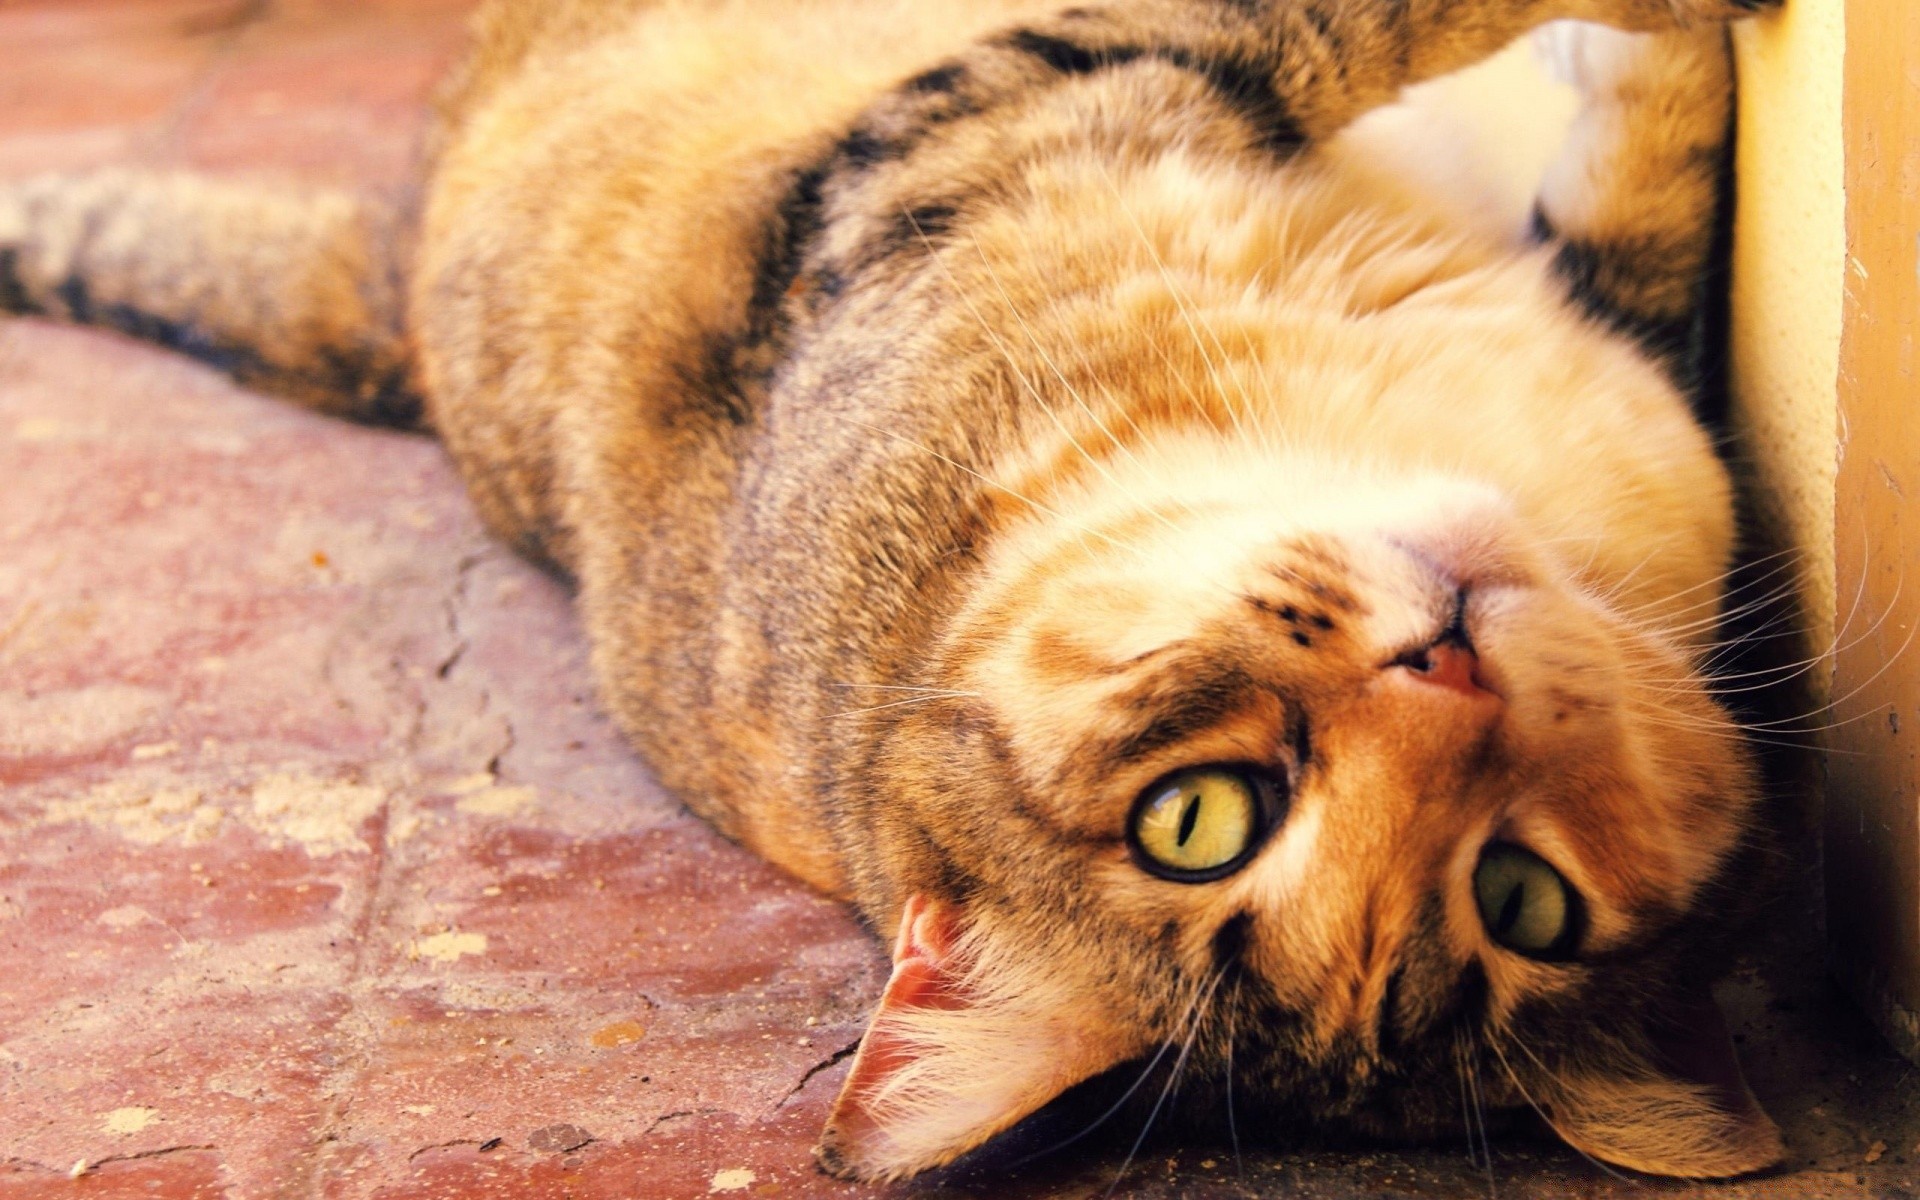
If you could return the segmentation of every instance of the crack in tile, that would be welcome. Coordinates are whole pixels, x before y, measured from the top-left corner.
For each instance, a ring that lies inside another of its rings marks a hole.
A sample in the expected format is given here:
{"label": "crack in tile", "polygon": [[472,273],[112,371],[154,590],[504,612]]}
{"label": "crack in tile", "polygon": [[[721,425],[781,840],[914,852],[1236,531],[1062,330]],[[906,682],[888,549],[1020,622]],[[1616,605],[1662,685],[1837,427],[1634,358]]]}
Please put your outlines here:
{"label": "crack in tile", "polygon": [[211,15],[202,28],[191,28],[189,22],[176,27],[184,38],[206,37],[213,41],[191,82],[169,110],[141,140],[134,158],[147,165],[181,158],[186,129],[208,107],[218,79],[232,68],[244,36],[272,16],[273,0],[241,0],[233,13]]}
{"label": "crack in tile", "polygon": [[446,680],[470,648],[470,640],[463,627],[462,613],[469,599],[472,572],[481,564],[491,558],[489,554],[482,552],[465,555],[457,562],[453,585],[442,604],[448,636],[454,641],[454,648],[436,667],[435,678]]}
{"label": "crack in tile", "polygon": [[863,1038],[855,1038],[809,1068],[795,1085],[774,1104],[771,1111],[776,1112],[782,1108],[796,1095],[818,1074],[843,1061],[857,1051]]}
{"label": "crack in tile", "polygon": [[[370,990],[369,955],[376,952],[373,930],[392,905],[392,896],[397,886],[388,834],[396,801],[391,792],[376,812],[370,850],[372,860],[365,900],[350,923],[353,947],[338,990],[346,1006],[325,1036],[328,1042],[340,1046],[339,1067],[319,1082],[315,1096],[323,1103],[316,1139],[323,1146],[339,1141],[337,1131],[346,1121],[354,1100],[353,1082],[369,1068],[369,1055],[362,1034],[352,1027]],[[285,1190],[288,1195],[320,1196],[326,1188],[325,1153],[304,1155],[294,1169],[295,1176]]]}
{"label": "crack in tile", "polygon": [[589,1131],[579,1126],[565,1123],[558,1123],[535,1130],[528,1138],[528,1148],[538,1151],[553,1153],[572,1153],[598,1141]]}
{"label": "crack in tile", "polygon": [[639,1136],[645,1137],[650,1135],[662,1126],[673,1121],[694,1117],[721,1114],[724,1110],[717,1107],[702,1107],[693,1109],[676,1110],[654,1118]]}
{"label": "crack in tile", "polygon": [[437,667],[435,671],[435,678],[442,680],[446,680],[451,673],[468,651],[469,647],[467,642],[461,640],[451,652]]}
{"label": "crack in tile", "polygon": [[[417,759],[425,748],[423,744],[433,724],[428,720],[434,706],[438,686],[460,687],[454,675],[473,647],[473,638],[467,629],[466,614],[472,599],[472,583],[475,572],[484,565],[498,561],[499,553],[491,547],[462,555],[455,565],[453,581],[441,601],[446,636],[453,645],[435,664],[431,679],[415,691],[412,725],[402,743],[409,759]],[[485,770],[498,775],[500,762],[518,742],[508,713],[496,711],[492,691],[482,680],[468,687],[476,699],[476,717],[491,716],[502,725],[502,737],[485,759]]]}
{"label": "crack in tile", "polygon": [[104,1166],[116,1163],[152,1159],[185,1152],[217,1152],[218,1146],[210,1144],[185,1144],[142,1151],[108,1155],[97,1160],[83,1157],[70,1166],[56,1166],[20,1156],[10,1156],[0,1160],[0,1167],[31,1170],[72,1178],[80,1178]]}
{"label": "crack in tile", "polygon": [[[338,992],[346,1004],[328,1037],[338,1049],[337,1066],[317,1089],[325,1105],[319,1125],[323,1142],[339,1141],[378,1046],[378,1034],[367,1026],[366,1006],[377,993],[380,972],[376,931],[385,927],[402,902],[400,840],[390,837],[410,801],[408,787],[394,788],[375,815],[371,841],[373,855],[365,901],[349,923],[355,945]],[[442,585],[446,633],[456,645],[442,657],[434,674],[416,682],[399,673],[398,687],[410,691],[410,724],[398,740],[398,752],[408,764],[419,760],[432,727],[428,716],[449,687],[462,691],[469,685],[447,680],[472,643],[461,617],[470,597],[473,572],[496,556],[491,549],[463,554],[453,568],[451,582]],[[329,1170],[321,1155],[312,1155],[302,1165],[303,1178],[294,1180],[288,1193],[316,1197],[325,1192]],[[499,758],[515,744],[510,723],[501,744],[489,761],[488,771],[496,771]],[[486,1146],[482,1139],[459,1139],[414,1151],[409,1160],[428,1150],[464,1145]],[[480,712],[492,707],[487,690],[478,691]]]}
{"label": "crack in tile", "polygon": [[[517,746],[518,738],[512,720],[502,713],[501,720],[503,735],[498,747],[488,759],[487,769],[498,776],[502,761]],[[482,693],[487,698],[490,705],[490,693]]]}
{"label": "crack in tile", "polygon": [[88,1160],[88,1171],[113,1163],[156,1158],[178,1153],[203,1151],[208,1152],[216,1152],[218,1147],[211,1144],[185,1144],[136,1152],[111,1155],[95,1160]]}
{"label": "crack in tile", "polygon": [[478,1138],[462,1138],[423,1146],[415,1150],[408,1155],[408,1161],[412,1162],[422,1155],[437,1150],[450,1149],[463,1146],[483,1147],[490,1141],[498,1143],[499,1139],[495,1138],[482,1139]]}

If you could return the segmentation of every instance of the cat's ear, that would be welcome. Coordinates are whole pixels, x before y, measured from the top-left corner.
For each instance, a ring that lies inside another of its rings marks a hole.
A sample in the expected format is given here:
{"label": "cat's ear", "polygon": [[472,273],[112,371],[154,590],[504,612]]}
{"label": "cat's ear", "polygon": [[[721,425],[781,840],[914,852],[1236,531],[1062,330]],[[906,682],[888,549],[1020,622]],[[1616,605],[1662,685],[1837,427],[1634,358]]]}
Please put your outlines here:
{"label": "cat's ear", "polygon": [[822,1136],[818,1154],[823,1166],[839,1175],[868,1179],[898,1179],[948,1162],[1035,1111],[1067,1089],[1133,1056],[1140,1048],[1100,1022],[1059,982],[1042,971],[989,961],[991,952],[956,907],[915,895],[905,906],[894,948],[892,974]]}
{"label": "cat's ear", "polygon": [[1550,1124],[1572,1146],[1603,1161],[1649,1174],[1695,1178],[1722,1178],[1753,1172],[1776,1164],[1785,1152],[1779,1130],[1760,1106],[1743,1076],[1725,1020],[1711,995],[1703,989],[1697,996],[1669,1005],[1648,1022],[1647,1049],[1600,1071],[1575,1069],[1545,1081],[1541,1091]]}

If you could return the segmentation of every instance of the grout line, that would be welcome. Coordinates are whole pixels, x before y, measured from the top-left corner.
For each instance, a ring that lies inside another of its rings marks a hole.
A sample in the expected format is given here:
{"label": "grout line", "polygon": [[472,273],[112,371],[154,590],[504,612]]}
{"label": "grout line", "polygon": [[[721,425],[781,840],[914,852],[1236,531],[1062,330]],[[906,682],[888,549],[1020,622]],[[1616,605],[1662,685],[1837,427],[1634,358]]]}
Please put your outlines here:
{"label": "grout line", "polygon": [[369,1052],[362,1031],[355,1028],[362,1013],[362,994],[372,970],[371,956],[378,951],[373,936],[392,907],[397,871],[388,842],[395,804],[402,802],[390,789],[373,821],[372,861],[364,900],[349,927],[352,949],[336,992],[345,1005],[323,1038],[337,1065],[316,1083],[314,1091],[318,1113],[312,1140],[303,1156],[290,1166],[289,1177],[276,1189],[280,1194],[322,1198],[328,1175],[324,1161],[328,1147],[339,1140],[336,1133],[352,1108],[356,1084],[369,1065]]}

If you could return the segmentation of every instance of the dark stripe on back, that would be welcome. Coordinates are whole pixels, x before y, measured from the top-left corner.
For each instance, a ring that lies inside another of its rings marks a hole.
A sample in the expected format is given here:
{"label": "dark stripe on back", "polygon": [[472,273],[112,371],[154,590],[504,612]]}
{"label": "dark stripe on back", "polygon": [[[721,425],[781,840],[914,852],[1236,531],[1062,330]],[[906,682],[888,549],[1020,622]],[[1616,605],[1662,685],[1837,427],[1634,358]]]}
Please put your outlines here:
{"label": "dark stripe on back", "polygon": [[786,301],[798,284],[807,256],[823,227],[824,189],[837,164],[854,161],[848,150],[851,134],[818,161],[795,172],[791,184],[765,227],[745,319],[740,329],[712,334],[686,380],[692,396],[731,424],[742,425],[751,421],[755,407],[749,394],[763,385],[783,356],[789,321]]}
{"label": "dark stripe on back", "polygon": [[845,270],[848,275],[858,277],[890,261],[901,258],[919,259],[927,254],[951,232],[960,215],[960,209],[954,204],[931,202],[914,206],[898,215],[880,235],[870,239],[861,247]]}
{"label": "dark stripe on back", "polygon": [[1312,29],[1314,36],[1329,52],[1328,56],[1342,80],[1348,77],[1347,56],[1343,39],[1332,20],[1315,4],[1310,2],[1301,6],[1297,11]]}
{"label": "dark stripe on back", "polygon": [[952,63],[930,69],[909,79],[903,88],[910,92],[952,94],[967,77],[967,69],[964,64]]}
{"label": "dark stripe on back", "polygon": [[855,126],[835,148],[835,157],[848,166],[857,169],[865,169],[884,162],[895,161],[905,156],[912,148],[913,142],[884,138],[865,126]]}
{"label": "dark stripe on back", "polygon": [[1084,46],[1071,40],[1022,28],[1007,35],[1003,42],[1010,48],[1038,59],[1060,73],[1074,75],[1086,75],[1111,67],[1136,61],[1146,53],[1141,47],[1128,45],[1096,49]]}
{"label": "dark stripe on back", "polygon": [[1306,140],[1304,132],[1287,110],[1284,101],[1273,88],[1270,74],[1249,63],[1231,58],[1196,59],[1182,51],[1168,51],[1159,56],[1184,69],[1203,75],[1218,94],[1259,132],[1265,145],[1274,152],[1284,154],[1299,148]]}
{"label": "dark stripe on back", "polygon": [[935,239],[950,231],[960,211],[951,204],[930,203],[916,206],[903,215],[902,222],[915,236],[916,241]]}
{"label": "dark stripe on back", "polygon": [[746,341],[763,341],[773,336],[779,326],[782,303],[797,281],[809,253],[824,225],[824,191],[833,169],[835,158],[844,154],[844,143],[824,160],[797,171],[767,230],[750,302]]}
{"label": "dark stripe on back", "polygon": [[[688,382],[732,424],[752,419],[746,389],[766,380],[784,353],[792,296],[803,296],[812,307],[836,296],[857,276],[903,253],[917,253],[952,229],[962,215],[958,203],[947,199],[924,201],[906,212],[849,262],[809,268],[808,257],[824,225],[827,194],[838,180],[856,187],[858,175],[910,156],[932,129],[1028,95],[1024,88],[1000,98],[969,96],[964,91],[976,78],[964,61],[936,65],[906,80],[855,125],[816,163],[799,171],[766,229],[745,322],[737,332],[714,336]],[[988,44],[1033,58],[1058,74],[1084,76],[1150,58],[1200,76],[1220,99],[1256,129],[1265,146],[1284,154],[1303,144],[1304,136],[1272,86],[1271,76],[1253,64],[1228,56],[1203,56],[1181,47],[1089,47],[1071,38],[1019,28]]]}
{"label": "dark stripe on back", "polygon": [[1221,99],[1257,129],[1266,145],[1277,152],[1291,151],[1305,142],[1304,134],[1273,87],[1272,74],[1256,65],[1230,56],[1205,56],[1182,47],[1157,47],[1150,49],[1128,44],[1098,48],[1085,47],[1069,39],[1020,29],[1005,37],[1004,45],[1038,59],[1062,74],[1087,75],[1149,58],[1201,76]]}

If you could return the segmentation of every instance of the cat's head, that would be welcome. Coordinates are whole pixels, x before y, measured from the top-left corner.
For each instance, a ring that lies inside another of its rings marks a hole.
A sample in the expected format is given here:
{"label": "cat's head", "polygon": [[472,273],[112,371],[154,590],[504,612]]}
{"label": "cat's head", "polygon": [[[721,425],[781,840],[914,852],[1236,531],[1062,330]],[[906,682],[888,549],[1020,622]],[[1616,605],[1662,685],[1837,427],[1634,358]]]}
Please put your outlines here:
{"label": "cat's head", "polygon": [[1749,762],[1682,643],[1609,604],[1494,490],[1448,476],[1382,477],[1295,461],[1279,472],[1214,445],[1195,445],[1184,476],[1175,449],[1153,465],[1155,503],[1143,506],[1122,465],[998,540],[927,676],[955,699],[894,709],[880,739],[872,826],[901,907],[892,978],[823,1141],[823,1160],[846,1173],[889,1178],[948,1161],[1031,1113],[1070,1086],[1122,1063],[1177,1056],[1190,1107],[1224,1109],[1230,1082],[1241,1137],[1305,1124],[1412,1137],[1464,1127],[1466,1103],[1538,1109],[1567,1141],[1600,1159],[1653,1173],[1723,1177],[1777,1160],[1779,1136],[1748,1092],[1707,987],[1722,962],[1714,935],[1737,891],[1754,787]]}

